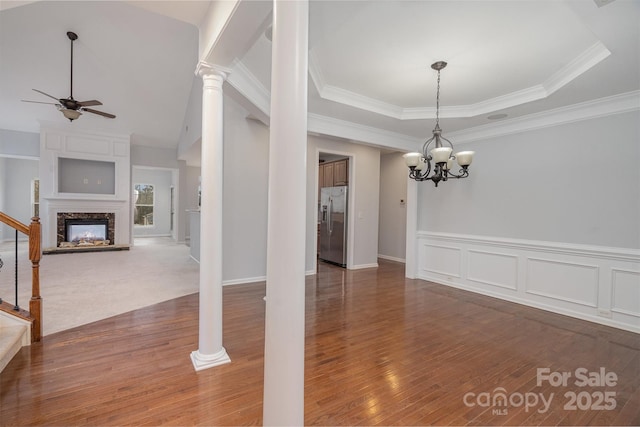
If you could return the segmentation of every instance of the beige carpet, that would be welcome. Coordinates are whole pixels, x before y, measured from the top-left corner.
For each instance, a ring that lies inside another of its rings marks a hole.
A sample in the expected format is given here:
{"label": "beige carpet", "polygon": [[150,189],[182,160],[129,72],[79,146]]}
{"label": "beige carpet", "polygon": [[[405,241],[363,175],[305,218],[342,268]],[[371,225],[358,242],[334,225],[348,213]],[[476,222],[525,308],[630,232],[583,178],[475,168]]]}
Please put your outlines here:
{"label": "beige carpet", "polygon": [[[189,255],[189,247],[177,244],[168,238],[138,238],[129,251],[43,255],[40,268],[41,290],[43,301],[43,333],[47,335],[167,300],[198,292],[199,282],[199,266]],[[0,258],[5,264],[0,270],[0,297],[14,305],[14,265],[15,259],[13,243],[3,243],[0,247]],[[26,242],[19,244],[19,305],[27,310],[31,291],[31,268],[28,260]]]}

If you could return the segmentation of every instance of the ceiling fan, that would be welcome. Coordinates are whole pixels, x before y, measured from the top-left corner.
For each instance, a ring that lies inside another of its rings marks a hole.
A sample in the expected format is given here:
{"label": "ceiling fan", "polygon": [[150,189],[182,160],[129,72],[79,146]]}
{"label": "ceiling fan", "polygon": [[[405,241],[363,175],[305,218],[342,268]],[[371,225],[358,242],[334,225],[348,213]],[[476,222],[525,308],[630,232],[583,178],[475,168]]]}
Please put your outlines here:
{"label": "ceiling fan", "polygon": [[82,112],[87,112],[99,115],[108,118],[115,118],[115,115],[86,107],[102,105],[100,101],[95,100],[83,101],[76,101],[73,97],[73,43],[78,37],[76,33],[69,31],[67,35],[71,42],[71,63],[70,94],[68,98],[57,98],[42,91],[34,88],[33,90],[57,101],[56,103],[22,100],[24,102],[41,103],[54,105],[63,113],[64,117],[72,121],[78,118],[82,115]]}

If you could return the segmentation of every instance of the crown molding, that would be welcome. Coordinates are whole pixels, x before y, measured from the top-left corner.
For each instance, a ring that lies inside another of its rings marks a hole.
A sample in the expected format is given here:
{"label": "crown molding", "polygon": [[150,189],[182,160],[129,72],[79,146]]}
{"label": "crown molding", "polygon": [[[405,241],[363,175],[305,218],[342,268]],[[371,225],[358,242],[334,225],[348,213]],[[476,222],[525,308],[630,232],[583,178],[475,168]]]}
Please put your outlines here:
{"label": "crown molding", "polygon": [[334,136],[368,144],[405,151],[415,151],[424,141],[420,138],[411,137],[404,134],[397,133],[342,120],[313,113],[308,113],[308,131],[326,135]]}
{"label": "crown molding", "polygon": [[[485,114],[545,98],[549,96],[587,71],[612,54],[602,43],[598,41],[540,84],[503,95],[478,102],[474,104],[444,107],[440,107],[440,118],[459,118],[472,117]],[[432,107],[424,107],[406,108],[372,98],[328,84],[325,79],[316,56],[311,52],[309,56],[309,71],[313,82],[321,98],[371,112],[400,120],[414,120],[433,119],[436,115],[436,109]]]}
{"label": "crown molding", "polygon": [[[640,110],[640,91],[630,92],[546,111],[454,132],[450,132],[447,136],[457,143],[463,143],[522,132],[584,120]],[[423,144],[423,139],[342,120],[313,113],[308,114],[308,131],[403,151],[415,151]],[[270,113],[270,93],[253,75],[240,60],[236,60],[227,81],[230,85],[268,117]],[[441,117],[460,117],[458,116],[445,116],[441,111]]]}
{"label": "crown molding", "polygon": [[448,136],[457,143],[463,143],[523,132],[580,121],[640,110],[640,90],[630,92],[581,103],[507,120],[449,133]]}
{"label": "crown molding", "polygon": [[313,49],[310,49],[308,55],[308,71],[312,81],[319,94],[326,85],[326,81],[319,65],[318,60],[315,54]]}
{"label": "crown molding", "polygon": [[234,59],[232,67],[232,71],[226,81],[229,84],[267,116],[270,116],[270,92],[250,71],[239,59]]}
{"label": "crown molding", "polygon": [[599,40],[593,45],[562,68],[555,73],[542,84],[548,96],[567,84],[599,63],[612,54]]}

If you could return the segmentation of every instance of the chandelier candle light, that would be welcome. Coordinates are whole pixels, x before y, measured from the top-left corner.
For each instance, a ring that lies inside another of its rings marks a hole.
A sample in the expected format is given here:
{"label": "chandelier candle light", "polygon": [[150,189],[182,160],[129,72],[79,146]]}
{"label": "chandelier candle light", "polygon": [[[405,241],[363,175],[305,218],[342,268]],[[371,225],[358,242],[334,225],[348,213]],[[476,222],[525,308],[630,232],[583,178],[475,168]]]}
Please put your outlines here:
{"label": "chandelier candle light", "polygon": [[[422,153],[415,152],[404,154],[405,161],[410,170],[409,177],[417,181],[421,181],[432,180],[437,188],[439,181],[447,181],[449,177],[458,178],[465,178],[469,176],[468,167],[472,163],[474,151],[464,151],[451,155],[453,148],[453,144],[446,138],[442,135],[442,131],[439,125],[440,71],[446,67],[447,63],[443,61],[437,61],[430,67],[438,72],[437,82],[436,115],[436,125],[432,132],[434,135],[423,144]],[[457,175],[451,171],[455,159],[461,168]],[[433,142],[435,146],[429,152],[429,148]],[[443,139],[450,147],[443,146]],[[429,176],[432,170],[432,160],[434,164],[433,169],[433,174]]]}

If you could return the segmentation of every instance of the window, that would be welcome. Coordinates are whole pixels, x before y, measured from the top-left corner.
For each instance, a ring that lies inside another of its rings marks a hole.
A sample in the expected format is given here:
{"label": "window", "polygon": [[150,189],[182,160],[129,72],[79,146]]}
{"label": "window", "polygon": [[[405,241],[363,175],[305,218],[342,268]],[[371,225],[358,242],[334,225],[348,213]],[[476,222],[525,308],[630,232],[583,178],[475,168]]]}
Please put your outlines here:
{"label": "window", "polygon": [[152,185],[144,184],[134,184],[134,225],[139,226],[153,226],[154,195],[154,188]]}
{"label": "window", "polygon": [[31,197],[32,217],[39,217],[39,183],[39,179],[33,179],[31,182]]}

